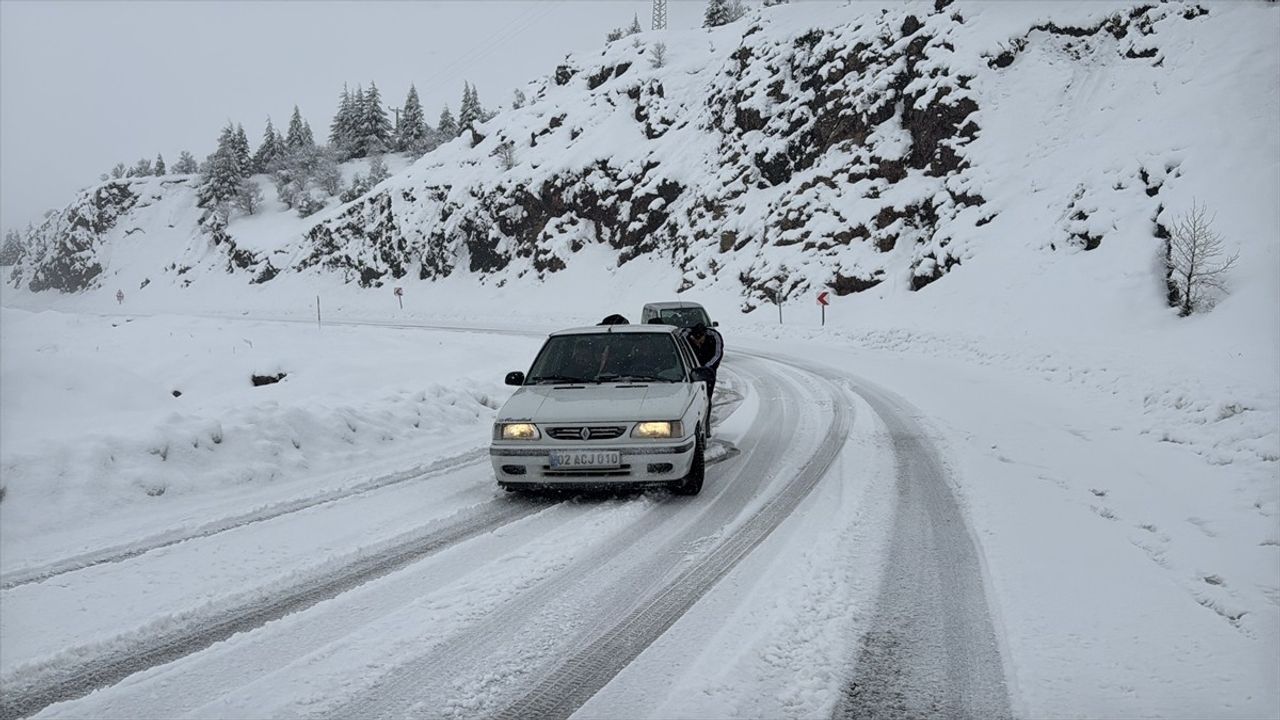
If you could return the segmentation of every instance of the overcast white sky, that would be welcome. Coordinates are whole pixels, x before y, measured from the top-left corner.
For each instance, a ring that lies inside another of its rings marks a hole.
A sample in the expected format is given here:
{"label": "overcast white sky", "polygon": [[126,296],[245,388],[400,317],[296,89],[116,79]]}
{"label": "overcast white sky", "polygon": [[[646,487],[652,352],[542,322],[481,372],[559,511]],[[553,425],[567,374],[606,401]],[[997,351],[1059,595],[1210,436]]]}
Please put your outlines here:
{"label": "overcast white sky", "polygon": [[[0,4],[0,228],[20,228],[39,219],[46,209],[65,206],[77,190],[97,182],[114,164],[162,154],[172,164],[184,148],[200,159],[213,150],[219,130],[229,119],[243,124],[255,150],[268,115],[283,132],[295,102],[320,142],[325,140],[342,85],[377,83],[384,101],[399,107],[412,81],[433,124],[444,102],[457,114],[464,80],[475,84],[486,107],[507,103],[514,88],[549,72],[568,51],[603,49],[605,32],[638,16],[648,30],[651,0],[551,0],[443,2],[93,2],[3,0]],[[700,25],[703,0],[670,1],[669,27],[689,28]]]}

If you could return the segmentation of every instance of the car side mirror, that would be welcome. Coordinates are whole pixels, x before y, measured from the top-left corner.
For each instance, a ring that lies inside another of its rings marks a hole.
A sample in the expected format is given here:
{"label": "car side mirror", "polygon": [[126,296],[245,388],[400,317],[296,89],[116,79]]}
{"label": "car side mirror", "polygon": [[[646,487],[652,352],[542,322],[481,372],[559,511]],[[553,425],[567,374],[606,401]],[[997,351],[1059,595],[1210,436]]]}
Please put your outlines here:
{"label": "car side mirror", "polygon": [[714,321],[711,323],[711,327],[718,327],[718,321]]}
{"label": "car side mirror", "polygon": [[699,367],[692,370],[692,377],[695,382],[701,382],[710,383],[714,377],[712,371],[704,367]]}
{"label": "car side mirror", "polygon": [[514,371],[508,373],[505,377],[505,384],[511,386],[522,386],[525,382],[525,376],[523,372],[518,371]]}

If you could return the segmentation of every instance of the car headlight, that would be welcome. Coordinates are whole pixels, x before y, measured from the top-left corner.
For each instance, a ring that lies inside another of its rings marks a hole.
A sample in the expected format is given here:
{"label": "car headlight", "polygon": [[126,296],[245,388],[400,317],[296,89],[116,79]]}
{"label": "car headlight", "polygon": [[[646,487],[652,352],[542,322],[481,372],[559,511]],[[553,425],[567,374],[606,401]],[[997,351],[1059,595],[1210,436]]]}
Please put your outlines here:
{"label": "car headlight", "polygon": [[540,432],[534,424],[521,422],[519,423],[498,423],[497,426],[496,438],[503,440],[536,440],[540,439]]}
{"label": "car headlight", "polygon": [[630,435],[635,438],[652,439],[660,439],[677,438],[683,436],[683,425],[681,421],[638,422]]}

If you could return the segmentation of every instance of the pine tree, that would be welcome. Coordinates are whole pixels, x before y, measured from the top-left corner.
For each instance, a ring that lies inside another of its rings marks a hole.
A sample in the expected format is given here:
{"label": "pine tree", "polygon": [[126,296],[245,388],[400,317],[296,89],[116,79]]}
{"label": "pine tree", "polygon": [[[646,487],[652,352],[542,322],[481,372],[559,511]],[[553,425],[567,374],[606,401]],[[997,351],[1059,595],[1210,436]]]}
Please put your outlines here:
{"label": "pine tree", "polygon": [[253,173],[251,152],[247,136],[242,125],[237,124],[234,146],[235,159],[241,170],[241,176],[247,176]]}
{"label": "pine tree", "polygon": [[371,87],[363,97],[363,112],[357,149],[357,157],[367,157],[385,152],[391,148],[392,136],[391,124],[384,109],[376,83],[371,82]]}
{"label": "pine tree", "polygon": [[419,156],[425,152],[427,141],[427,128],[422,107],[415,86],[411,84],[408,94],[404,102],[397,137],[396,150],[409,153],[415,157]]}
{"label": "pine tree", "polygon": [[633,15],[633,23],[627,28],[626,35],[630,36],[642,32],[642,28],[638,19],[638,15]]}
{"label": "pine tree", "polygon": [[735,22],[746,15],[747,10],[744,4],[743,0],[730,0],[728,14],[728,23]]}
{"label": "pine tree", "polygon": [[247,165],[241,164],[238,154],[238,134],[236,128],[229,122],[220,135],[217,148],[207,161],[207,168],[197,193],[198,206],[204,208],[212,208],[230,201],[241,191],[241,181],[247,176]]}
{"label": "pine tree", "polygon": [[181,151],[179,159],[173,169],[174,173],[181,174],[195,174],[198,170],[198,164],[194,157],[186,150]]}
{"label": "pine tree", "polygon": [[440,143],[446,142],[458,136],[458,126],[448,106],[445,105],[440,116],[437,127],[437,132],[440,137]]}
{"label": "pine tree", "polygon": [[730,11],[729,0],[708,0],[704,15],[704,22],[703,27],[718,27],[727,24],[730,20]]}
{"label": "pine tree", "polygon": [[167,174],[166,171],[167,169],[162,154],[158,153],[154,165],[154,176],[162,176]]}
{"label": "pine tree", "polygon": [[274,128],[270,118],[268,116],[262,141],[252,160],[253,173],[266,173],[271,172],[274,166],[283,156],[285,152],[284,143],[279,134]]}
{"label": "pine tree", "polygon": [[464,83],[464,94],[457,121],[459,135],[462,131],[470,129],[477,123],[482,121],[482,115],[483,111],[479,104],[477,92],[469,83]]}
{"label": "pine tree", "polygon": [[16,265],[22,258],[25,253],[25,245],[21,236],[18,231],[10,229],[6,231],[3,244],[0,248],[0,266],[9,266]]}
{"label": "pine tree", "polygon": [[351,128],[352,97],[345,82],[344,84],[337,110],[331,123],[329,139],[329,144],[338,154],[343,159],[349,156]]}
{"label": "pine tree", "polygon": [[526,94],[520,89],[518,88],[514,90],[512,104],[512,109],[518,109],[523,108],[527,102]]}
{"label": "pine tree", "polygon": [[285,144],[288,151],[291,152],[314,145],[314,141],[310,136],[310,131],[309,127],[305,125],[301,117],[298,107],[295,104],[287,132]]}
{"label": "pine tree", "polygon": [[124,177],[127,172],[126,166],[122,162],[116,164],[111,171],[111,177],[114,179],[120,179]]}

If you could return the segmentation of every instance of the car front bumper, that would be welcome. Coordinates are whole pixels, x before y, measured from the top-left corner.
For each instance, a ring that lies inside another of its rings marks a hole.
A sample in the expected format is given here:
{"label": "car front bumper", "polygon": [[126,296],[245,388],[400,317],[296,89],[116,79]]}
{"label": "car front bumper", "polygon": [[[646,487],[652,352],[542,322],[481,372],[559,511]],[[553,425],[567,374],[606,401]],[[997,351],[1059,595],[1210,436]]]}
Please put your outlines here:
{"label": "car front bumper", "polygon": [[[490,454],[497,481],[504,487],[644,486],[668,484],[684,478],[689,472],[694,457],[695,439],[691,437],[682,440],[637,444],[584,443],[578,444],[556,442],[554,446],[544,443],[495,443],[491,445]],[[550,468],[550,455],[551,451],[616,451],[620,453],[621,465],[615,468],[555,469]]]}

